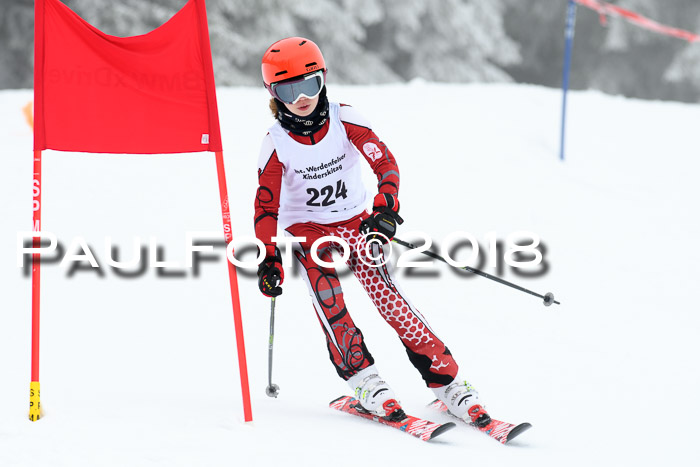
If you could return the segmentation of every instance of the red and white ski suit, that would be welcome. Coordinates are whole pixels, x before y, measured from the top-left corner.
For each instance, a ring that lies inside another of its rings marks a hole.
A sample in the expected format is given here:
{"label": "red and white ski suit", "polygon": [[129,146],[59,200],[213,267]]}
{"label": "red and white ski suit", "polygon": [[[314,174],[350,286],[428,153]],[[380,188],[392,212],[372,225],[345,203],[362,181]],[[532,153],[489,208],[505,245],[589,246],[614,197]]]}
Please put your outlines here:
{"label": "red and white ski suit", "polygon": [[[381,315],[396,332],[404,345],[411,362],[418,370],[429,387],[438,387],[451,383],[457,375],[458,366],[446,346],[434,333],[423,316],[408,300],[392,276],[390,267],[380,265],[384,260],[382,250],[375,246],[369,258],[364,238],[359,232],[359,223],[368,216],[366,205],[370,197],[360,177],[360,165],[363,159],[369,163],[378,178],[378,192],[398,195],[400,177],[397,163],[390,151],[372,130],[371,126],[353,107],[330,103],[328,120],[322,128],[308,137],[286,132],[277,121],[263,141],[258,168],[259,183],[255,203],[255,229],[257,238],[265,244],[268,255],[274,255],[276,244],[270,239],[277,234],[278,227],[294,237],[306,237],[305,241],[296,243],[293,255],[299,263],[318,317],[325,333],[331,359],[339,375],[345,380],[374,363],[360,330],[354,323],[346,307],[340,282],[334,268],[316,264],[310,253],[311,245],[320,237],[331,236],[344,240],[350,247],[347,265],[361,283]],[[322,243],[317,255],[322,261],[331,262],[333,252],[344,253],[339,241]]]}

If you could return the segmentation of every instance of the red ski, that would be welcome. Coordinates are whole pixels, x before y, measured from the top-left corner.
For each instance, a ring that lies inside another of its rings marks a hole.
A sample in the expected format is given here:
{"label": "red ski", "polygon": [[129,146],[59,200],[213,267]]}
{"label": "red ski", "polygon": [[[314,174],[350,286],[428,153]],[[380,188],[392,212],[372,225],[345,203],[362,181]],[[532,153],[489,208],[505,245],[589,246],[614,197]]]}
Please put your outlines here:
{"label": "red ski", "polygon": [[[492,419],[490,423],[484,427],[477,427],[473,424],[469,423],[469,425],[483,432],[492,438],[503,444],[507,443],[533,426],[529,423],[523,423],[516,425],[501,421]],[[437,399],[430,403],[429,407],[439,410],[440,412],[449,413],[447,406],[441,401]]]}
{"label": "red ski", "polygon": [[350,396],[342,396],[330,402],[329,406],[334,409],[387,425],[405,432],[419,438],[424,441],[428,441],[455,427],[455,423],[451,422],[442,424],[429,421],[405,414],[401,408],[398,417],[395,412],[392,417],[381,417],[364,411],[357,400]]}

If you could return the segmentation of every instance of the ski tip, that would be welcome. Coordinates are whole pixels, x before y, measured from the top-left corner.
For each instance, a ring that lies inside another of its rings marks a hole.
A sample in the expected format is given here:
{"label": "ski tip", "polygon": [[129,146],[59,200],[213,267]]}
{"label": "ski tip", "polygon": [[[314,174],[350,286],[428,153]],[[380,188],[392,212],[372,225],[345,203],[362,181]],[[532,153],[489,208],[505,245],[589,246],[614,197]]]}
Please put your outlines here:
{"label": "ski tip", "polygon": [[329,403],[329,406],[331,406],[336,403],[343,399],[344,399],[350,396],[348,396],[343,395],[333,400]]}
{"label": "ski tip", "polygon": [[511,441],[518,436],[532,427],[533,426],[529,423],[522,423],[513,428],[508,434],[506,440],[504,444],[505,444]]}
{"label": "ski tip", "polygon": [[432,432],[430,437],[429,440],[431,440],[447,431],[448,431],[456,427],[456,424],[453,422],[448,422],[443,424]]}

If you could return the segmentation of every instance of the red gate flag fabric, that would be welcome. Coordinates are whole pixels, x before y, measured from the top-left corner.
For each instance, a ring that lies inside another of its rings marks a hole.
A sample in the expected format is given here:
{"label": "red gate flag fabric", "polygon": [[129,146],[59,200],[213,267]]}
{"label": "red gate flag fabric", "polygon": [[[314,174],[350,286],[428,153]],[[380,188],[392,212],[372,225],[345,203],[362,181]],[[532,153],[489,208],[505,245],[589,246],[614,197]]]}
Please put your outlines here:
{"label": "red gate flag fabric", "polygon": [[202,1],[190,0],[167,23],[145,35],[120,38],[103,33],[85,21],[58,0],[37,0],[35,35],[35,150],[48,149],[97,153],[132,153],[143,154],[208,151],[216,152],[222,149],[206,15]]}

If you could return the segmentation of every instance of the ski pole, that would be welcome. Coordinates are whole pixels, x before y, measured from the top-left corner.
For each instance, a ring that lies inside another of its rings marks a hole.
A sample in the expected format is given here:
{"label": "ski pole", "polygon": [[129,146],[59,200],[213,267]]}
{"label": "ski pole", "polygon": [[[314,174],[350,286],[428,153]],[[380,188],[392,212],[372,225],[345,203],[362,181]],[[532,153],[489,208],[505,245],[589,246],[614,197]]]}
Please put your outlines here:
{"label": "ski pole", "polygon": [[266,394],[267,396],[276,398],[279,392],[279,386],[272,383],[272,364],[273,352],[274,330],[275,297],[271,297],[271,302],[270,327],[269,339],[268,352],[268,385],[266,388]]}
{"label": "ski pole", "polygon": [[[505,280],[482,271],[478,269],[467,266],[457,268],[459,268],[476,274],[495,281],[521,291],[540,298],[543,299],[543,304],[548,307],[552,304],[560,304],[560,302],[555,300],[553,293],[549,292],[544,295],[541,295],[530,290],[512,283]],[[443,257],[430,251],[421,251],[421,253],[428,256],[446,263],[449,264]],[[398,238],[394,237],[393,240],[396,243],[411,249],[416,249],[417,247],[410,243],[404,241]]]}

